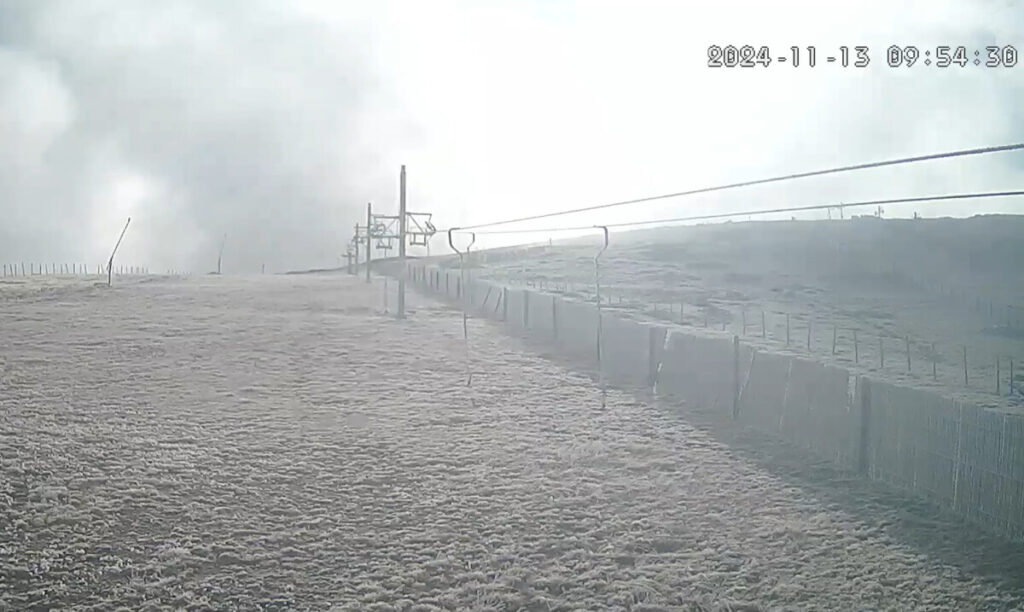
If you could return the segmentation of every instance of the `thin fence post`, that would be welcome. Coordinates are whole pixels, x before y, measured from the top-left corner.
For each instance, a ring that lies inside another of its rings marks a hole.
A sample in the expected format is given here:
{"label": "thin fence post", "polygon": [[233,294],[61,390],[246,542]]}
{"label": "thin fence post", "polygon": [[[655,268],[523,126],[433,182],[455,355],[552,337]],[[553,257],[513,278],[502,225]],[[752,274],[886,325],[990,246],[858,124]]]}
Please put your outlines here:
{"label": "thin fence post", "polygon": [[746,337],[747,329],[747,323],[746,312],[745,307],[741,309],[742,327],[742,334]]}
{"label": "thin fence post", "polygon": [[684,323],[684,302],[680,300],[680,306],[679,323],[682,324]]}
{"label": "thin fence post", "polygon": [[968,372],[967,353],[967,349],[965,344],[962,347],[963,362],[964,382],[965,386],[969,386]]}
{"label": "thin fence post", "polygon": [[761,312],[761,323],[762,339],[766,339],[766,314],[763,309]]}
{"label": "thin fence post", "polygon": [[870,424],[871,416],[871,403],[870,382],[868,378],[864,377],[859,377],[860,387],[860,437],[859,442],[858,465],[859,473],[863,475],[868,473],[870,464],[869,457]]}
{"label": "thin fence post", "polygon": [[649,391],[656,387],[657,383],[659,365],[658,360],[658,346],[659,340],[665,341],[658,333],[658,329],[654,327],[650,327],[648,333],[648,370],[647,387]]}
{"label": "thin fence post", "polygon": [[932,366],[933,376],[933,380],[937,381],[937,356],[934,341],[931,345]]}
{"label": "thin fence post", "polygon": [[838,329],[836,324],[833,328],[832,351],[832,355],[835,355],[837,350],[837,331]]}
{"label": "thin fence post", "polygon": [[1011,356],[1009,359],[1009,392],[1012,397],[1014,390],[1014,361]]}
{"label": "thin fence post", "polygon": [[523,294],[523,316],[522,323],[524,329],[529,329],[529,314],[530,310],[529,303],[530,294],[529,290],[524,289],[522,292]]}
{"label": "thin fence post", "polygon": [[552,331],[553,337],[557,342],[558,336],[558,321],[557,302],[557,298],[552,294],[551,301],[552,325]]}
{"label": "thin fence post", "polygon": [[883,369],[885,365],[885,361],[884,342],[883,336],[879,335],[879,344],[880,364]]}
{"label": "thin fence post", "polygon": [[996,367],[996,381],[995,379],[996,394],[997,396],[1001,395],[1001,380],[1000,382],[1001,374],[1001,362],[1000,358],[997,353],[995,357]]}
{"label": "thin fence post", "polygon": [[786,312],[786,347],[790,346],[790,314]]}
{"label": "thin fence post", "polygon": [[859,364],[859,345],[857,329],[853,329],[854,354],[855,360],[855,364]]}
{"label": "thin fence post", "polygon": [[807,350],[810,351],[811,349],[812,321],[812,320],[808,318],[807,337]]}
{"label": "thin fence post", "polygon": [[912,371],[911,366],[911,352],[909,339],[909,335],[905,335],[905,342],[907,363],[908,373]]}
{"label": "thin fence post", "polygon": [[704,328],[708,328],[709,326],[709,314],[708,310],[709,310],[707,305],[706,304],[703,310],[704,312]]}
{"label": "thin fence post", "polygon": [[739,337],[734,334],[733,339],[733,395],[732,416],[735,421],[738,417],[739,411],[739,395],[740,391],[739,368],[740,359],[739,356]]}

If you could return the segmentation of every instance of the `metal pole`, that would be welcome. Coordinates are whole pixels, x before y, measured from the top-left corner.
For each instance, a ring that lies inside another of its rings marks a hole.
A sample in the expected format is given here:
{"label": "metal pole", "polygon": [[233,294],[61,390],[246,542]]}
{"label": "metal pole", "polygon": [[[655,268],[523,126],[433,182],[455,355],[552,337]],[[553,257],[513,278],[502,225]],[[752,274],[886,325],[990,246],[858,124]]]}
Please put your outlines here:
{"label": "metal pole", "polygon": [[602,408],[606,408],[606,392],[602,360],[602,327],[601,304],[600,281],[600,272],[599,261],[601,256],[608,247],[609,241],[609,229],[605,226],[594,226],[603,230],[604,243],[601,249],[594,257],[595,269],[595,281],[597,312],[597,337],[596,348],[602,396]]}
{"label": "metal pole", "polygon": [[217,274],[220,275],[221,273],[222,256],[223,252],[226,242],[227,234],[225,233],[223,237],[218,257],[217,268]]}
{"label": "metal pole", "polygon": [[906,353],[908,373],[912,371],[911,368],[911,351],[909,339],[909,335],[905,335],[905,341]]}
{"label": "metal pole", "polygon": [[740,391],[739,368],[739,337],[734,334],[733,339],[733,395],[732,416],[733,420],[737,420],[739,413],[739,401]]}
{"label": "metal pole", "polygon": [[367,203],[367,221],[366,242],[367,246],[366,261],[366,282],[371,283],[371,275],[370,271],[372,255],[372,229],[371,231],[372,223],[372,203]]}
{"label": "metal pole", "polygon": [[[400,199],[399,222],[399,255],[400,265],[398,295],[398,307],[397,318],[402,319],[405,317],[405,299],[406,273],[406,170],[405,165],[402,165],[400,175]],[[465,283],[463,280],[463,291],[465,288]]]}
{"label": "metal pole", "polygon": [[967,357],[967,350],[966,345],[962,345],[963,364],[964,380],[965,386],[969,386],[968,370]]}
{"label": "metal pole", "polygon": [[[462,302],[462,313],[467,375],[467,386],[471,386],[472,378],[472,372],[469,349],[468,335],[467,294],[465,290],[465,255],[469,253],[469,249],[475,241],[475,233],[471,233],[472,238],[470,244],[467,248],[465,253],[458,250],[454,245],[453,234],[459,228],[452,228],[448,230],[448,240],[450,248],[458,254],[460,262],[460,275],[459,279]],[[528,310],[524,308],[524,315]]]}
{"label": "metal pole", "polygon": [[354,257],[355,265],[353,269],[352,273],[356,275],[358,274],[359,254],[360,241],[359,236],[359,226],[357,222],[355,226],[355,231],[353,240],[355,247]]}
{"label": "metal pole", "polygon": [[112,282],[112,268],[114,257],[117,251],[125,233],[130,223],[131,217],[128,217],[126,224],[123,229],[121,234],[113,250],[108,263],[108,286],[111,286]]}

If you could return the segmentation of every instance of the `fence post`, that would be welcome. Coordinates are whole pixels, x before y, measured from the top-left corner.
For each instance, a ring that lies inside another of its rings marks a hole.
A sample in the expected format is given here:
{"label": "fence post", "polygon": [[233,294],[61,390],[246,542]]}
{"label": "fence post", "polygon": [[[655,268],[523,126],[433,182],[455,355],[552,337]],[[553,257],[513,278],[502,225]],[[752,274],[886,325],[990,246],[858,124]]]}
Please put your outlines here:
{"label": "fence post", "polygon": [[836,355],[837,345],[837,325],[834,325],[833,332],[832,351],[832,355]]}
{"label": "fence post", "polygon": [[931,344],[933,379],[937,381],[937,356],[935,348],[935,344],[933,341]]}
{"label": "fence post", "polygon": [[859,364],[859,343],[858,339],[857,330],[855,329],[853,330],[854,352],[855,360],[855,364]]}
{"label": "fence post", "polygon": [[529,329],[529,300],[530,294],[528,290],[524,289],[523,292],[523,319],[522,321],[524,329]]}
{"label": "fence post", "polygon": [[1000,358],[997,353],[995,357],[996,365],[996,394],[997,396],[1001,395],[1001,380],[1000,382],[1001,374],[1001,362]]}
{"label": "fence post", "polygon": [[508,310],[507,305],[508,301],[507,297],[508,289],[505,287],[503,287],[501,296],[502,310],[502,321],[507,322],[508,318]]}
{"label": "fence post", "polygon": [[909,335],[905,335],[905,341],[906,353],[907,361],[908,373],[912,371],[911,366],[911,352],[909,339]]}
{"label": "fence post", "polygon": [[551,298],[552,326],[553,337],[557,342],[558,336],[558,321],[557,302],[557,298],[552,295]]}
{"label": "fence post", "polygon": [[761,312],[761,323],[762,339],[766,339],[766,314],[763,309]]}
{"label": "fence post", "polygon": [[790,314],[786,312],[786,347],[790,346]]}
{"label": "fence post", "polygon": [[742,334],[746,337],[747,329],[747,323],[746,312],[745,308],[741,308],[742,326]]}
{"label": "fence post", "polygon": [[810,351],[811,349],[812,321],[809,317],[808,321],[807,338],[807,350]]}
{"label": "fence post", "polygon": [[880,364],[883,369],[885,364],[884,359],[885,355],[884,350],[884,340],[882,336],[879,336],[879,342]]}
{"label": "fence post", "polygon": [[654,389],[657,383],[659,365],[658,360],[658,330],[654,326],[649,328],[648,357],[648,379],[647,381],[648,389]]}
{"label": "fence post", "polygon": [[859,377],[860,385],[860,433],[858,457],[858,469],[860,474],[865,475],[869,472],[869,447],[870,435],[871,403],[870,382],[868,377]]}
{"label": "fence post", "polygon": [[963,362],[964,382],[965,386],[969,386],[968,372],[967,357],[967,352],[966,345],[962,345]]}
{"label": "fence post", "polygon": [[740,391],[739,368],[740,359],[739,358],[739,337],[734,334],[733,339],[733,397],[732,416],[734,421],[738,418],[739,410],[739,395]]}

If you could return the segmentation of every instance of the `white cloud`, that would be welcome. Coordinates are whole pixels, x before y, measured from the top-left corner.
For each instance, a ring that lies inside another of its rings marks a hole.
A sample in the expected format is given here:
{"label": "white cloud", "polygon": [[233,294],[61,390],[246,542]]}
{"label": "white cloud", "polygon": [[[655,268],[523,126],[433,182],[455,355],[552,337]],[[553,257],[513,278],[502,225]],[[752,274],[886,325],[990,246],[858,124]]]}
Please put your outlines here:
{"label": "white cloud", "polygon": [[[266,260],[274,268],[333,264],[370,199],[382,212],[396,209],[399,164],[409,167],[410,208],[435,211],[437,226],[461,225],[827,166],[1020,140],[1024,118],[1019,106],[1023,69],[888,68],[884,49],[892,44],[983,46],[1014,43],[1024,23],[1024,12],[1005,2],[850,3],[508,2],[186,2],[158,7],[108,0],[90,3],[56,1],[17,5],[28,17],[10,14],[7,22],[29,25],[0,32],[0,83],[33,82],[4,90],[0,135],[31,134],[8,138],[3,155],[34,160],[48,171],[48,186],[19,182],[18,201],[42,211],[33,230],[64,237],[51,248],[88,250],[109,235],[68,242],[66,223],[82,210],[104,220],[105,195],[124,176],[138,176],[159,187],[147,200],[164,199],[156,226],[174,238],[146,240],[154,267],[198,267],[213,259],[222,232],[247,235],[232,244],[237,265],[254,271]],[[921,165],[604,211],[599,214],[545,220],[542,226],[623,221],[727,209],[1014,187],[1022,166],[1019,155]],[[818,68],[708,69],[708,44],[771,45],[775,57],[793,45],[818,47]],[[860,44],[869,45],[872,63],[867,69],[826,65],[824,56]],[[1023,209],[1016,202],[946,204],[931,210],[946,214]],[[5,258],[30,247],[7,238]]]}

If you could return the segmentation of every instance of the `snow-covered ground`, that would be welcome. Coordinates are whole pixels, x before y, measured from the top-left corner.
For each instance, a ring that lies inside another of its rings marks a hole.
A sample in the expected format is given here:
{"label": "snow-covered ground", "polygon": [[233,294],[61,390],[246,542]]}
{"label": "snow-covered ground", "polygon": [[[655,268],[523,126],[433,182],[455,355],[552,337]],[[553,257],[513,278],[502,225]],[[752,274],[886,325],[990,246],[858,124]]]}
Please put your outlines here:
{"label": "snow-covered ground", "polygon": [[508,336],[490,322],[470,320],[472,387],[468,387],[460,314],[413,295],[407,321],[382,316],[381,287],[339,275],[144,280],[108,288],[72,286],[0,300],[0,610],[63,608],[310,609],[394,610],[473,609],[511,610],[1020,609],[1024,606],[1024,552],[997,544],[963,525],[801,460],[767,439],[723,429],[694,414],[610,389],[605,410],[593,380],[538,355],[530,341]]}

